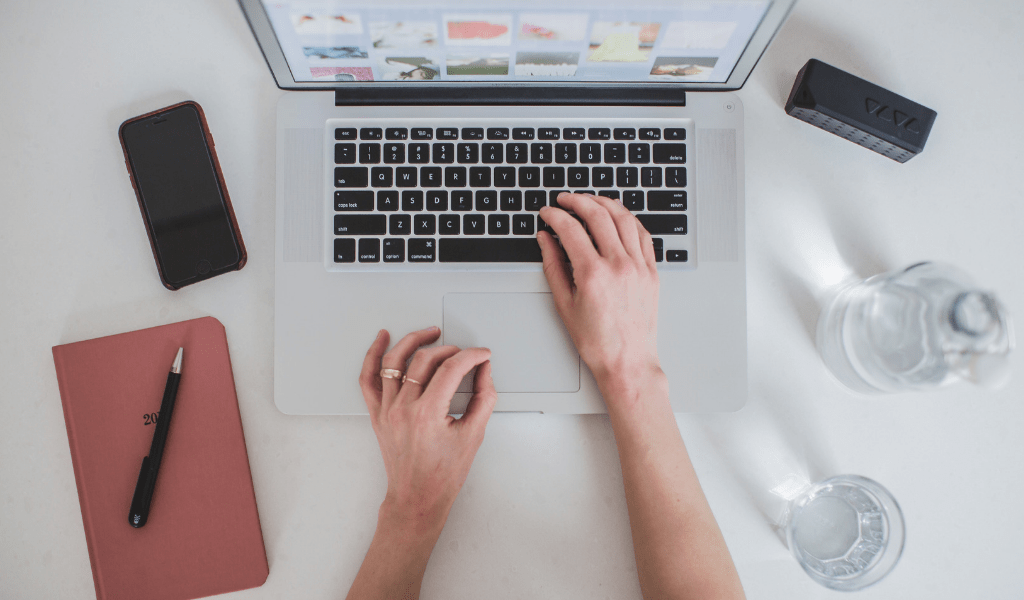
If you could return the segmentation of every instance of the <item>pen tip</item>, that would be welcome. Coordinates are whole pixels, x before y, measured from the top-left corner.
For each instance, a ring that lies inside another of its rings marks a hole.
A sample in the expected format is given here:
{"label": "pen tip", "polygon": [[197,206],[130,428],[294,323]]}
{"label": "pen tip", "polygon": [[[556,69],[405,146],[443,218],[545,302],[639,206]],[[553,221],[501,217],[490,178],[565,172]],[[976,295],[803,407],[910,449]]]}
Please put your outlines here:
{"label": "pen tip", "polygon": [[171,369],[172,373],[181,374],[181,369],[183,353],[183,348],[179,347],[177,354]]}

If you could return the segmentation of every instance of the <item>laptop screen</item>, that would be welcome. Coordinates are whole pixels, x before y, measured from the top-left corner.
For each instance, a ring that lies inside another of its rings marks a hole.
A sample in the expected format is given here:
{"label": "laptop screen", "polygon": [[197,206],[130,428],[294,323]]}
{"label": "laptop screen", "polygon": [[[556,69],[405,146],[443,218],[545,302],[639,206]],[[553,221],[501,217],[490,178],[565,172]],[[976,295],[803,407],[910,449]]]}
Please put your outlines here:
{"label": "laptop screen", "polygon": [[[264,39],[259,40],[282,88],[394,85],[422,86],[437,82],[499,85],[503,82],[556,85],[566,82],[620,84],[681,83],[690,89],[722,87],[730,78],[772,6],[774,0],[593,0],[584,3],[561,0],[486,2],[445,1],[431,2],[261,0],[262,15],[279,47],[286,73],[274,67]],[[242,2],[253,25],[252,2]]]}

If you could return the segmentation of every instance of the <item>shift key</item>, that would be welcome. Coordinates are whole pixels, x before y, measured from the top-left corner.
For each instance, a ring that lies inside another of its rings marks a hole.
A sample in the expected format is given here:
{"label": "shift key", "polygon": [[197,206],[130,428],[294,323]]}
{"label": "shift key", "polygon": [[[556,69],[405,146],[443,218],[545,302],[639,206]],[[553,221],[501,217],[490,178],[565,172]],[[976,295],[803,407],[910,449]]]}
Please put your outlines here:
{"label": "shift key", "polygon": [[368,187],[369,176],[367,167],[336,167],[334,175],[335,179],[335,187],[340,188],[363,188]]}
{"label": "shift key", "polygon": [[356,235],[382,235],[386,234],[386,215],[381,214],[361,215],[353,215],[341,214],[334,217],[334,223],[335,235],[341,236]]}
{"label": "shift key", "polygon": [[685,235],[687,232],[687,216],[684,214],[637,214],[637,218],[648,232],[653,235]]}

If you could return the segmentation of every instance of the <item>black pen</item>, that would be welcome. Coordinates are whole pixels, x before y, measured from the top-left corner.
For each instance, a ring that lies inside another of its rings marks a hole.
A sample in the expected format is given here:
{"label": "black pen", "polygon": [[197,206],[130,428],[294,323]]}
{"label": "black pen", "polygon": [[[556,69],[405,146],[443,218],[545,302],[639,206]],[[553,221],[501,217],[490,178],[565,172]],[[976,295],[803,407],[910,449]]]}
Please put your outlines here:
{"label": "black pen", "polygon": [[133,527],[140,528],[146,524],[150,506],[166,440],[179,383],[182,363],[183,348],[179,348],[168,377],[150,450],[148,456],[144,457],[132,501],[129,516],[129,522]]}

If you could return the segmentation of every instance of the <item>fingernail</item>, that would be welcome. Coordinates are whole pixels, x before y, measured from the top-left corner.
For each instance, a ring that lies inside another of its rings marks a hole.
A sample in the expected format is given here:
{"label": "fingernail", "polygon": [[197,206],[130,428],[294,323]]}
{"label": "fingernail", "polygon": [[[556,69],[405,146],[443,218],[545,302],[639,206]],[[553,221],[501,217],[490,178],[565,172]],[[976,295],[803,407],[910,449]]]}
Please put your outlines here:
{"label": "fingernail", "polygon": [[564,192],[560,192],[557,197],[559,197],[559,198],[563,196],[569,195],[569,192],[562,191]]}

